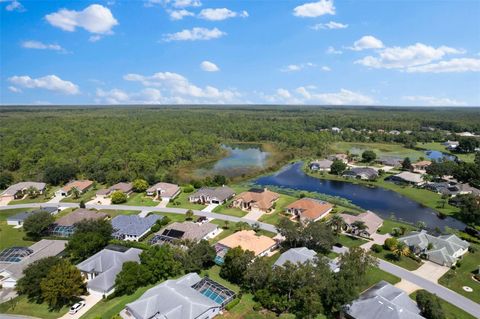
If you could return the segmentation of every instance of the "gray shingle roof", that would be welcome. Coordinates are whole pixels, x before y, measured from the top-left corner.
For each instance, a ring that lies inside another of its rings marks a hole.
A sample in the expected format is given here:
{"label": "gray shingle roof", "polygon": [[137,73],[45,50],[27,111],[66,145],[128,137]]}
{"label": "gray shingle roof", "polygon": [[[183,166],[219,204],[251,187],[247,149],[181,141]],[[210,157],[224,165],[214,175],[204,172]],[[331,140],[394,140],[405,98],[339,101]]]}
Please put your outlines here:
{"label": "gray shingle roof", "polygon": [[305,247],[302,247],[298,248],[292,248],[288,250],[282,254],[281,255],[274,264],[276,266],[282,266],[288,261],[294,264],[299,263],[305,263],[308,261],[313,261],[316,257],[317,253],[316,252]]}
{"label": "gray shingle roof", "polygon": [[375,169],[367,167],[355,167],[350,170],[345,172],[343,175],[351,176],[355,176],[364,175],[369,177],[367,178],[372,178],[378,176],[378,172]]}
{"label": "gray shingle roof", "polygon": [[193,194],[191,197],[196,197],[207,196],[216,198],[221,201],[227,200],[235,194],[234,190],[226,186],[222,186],[217,188],[209,187],[203,187]]}
{"label": "gray shingle roof", "polygon": [[216,303],[196,290],[191,287],[202,279],[195,273],[190,273],[178,279],[168,280],[148,290],[137,300],[126,305],[129,312],[133,314],[136,319],[148,319],[153,317],[157,318],[180,319],[190,319],[197,318],[210,309],[221,307]]}
{"label": "gray shingle roof", "polygon": [[140,217],[137,215],[120,215],[113,218],[111,222],[114,230],[113,236],[115,237],[123,235],[138,236],[142,235],[144,233],[154,225],[156,221],[161,219],[164,217],[152,214],[144,218]]}
{"label": "gray shingle roof", "polygon": [[11,195],[15,195],[18,191],[25,190],[31,187],[35,187],[38,191],[42,191],[46,186],[46,184],[42,182],[20,182],[9,187],[4,191],[0,194],[3,196],[5,195],[7,196]]}
{"label": "gray shingle roof", "polygon": [[142,250],[135,248],[130,248],[124,252],[104,249],[86,260],[77,265],[78,269],[84,272],[93,273],[97,273],[96,277],[91,280],[87,283],[87,287],[99,292],[106,293],[110,291],[114,287],[117,274],[122,270],[123,264],[128,261],[132,261],[139,262],[140,260],[139,256]]}
{"label": "gray shingle roof", "polygon": [[383,319],[387,318],[392,319],[419,319],[424,318],[419,314],[420,310],[416,304],[404,291],[399,289],[384,281],[381,281],[366,291],[346,309],[347,314],[356,319]]}
{"label": "gray shingle roof", "polygon": [[148,188],[146,192],[149,193],[156,192],[157,190],[161,190],[161,196],[166,197],[172,197],[180,191],[180,189],[178,185],[169,183],[161,182],[158,183]]}

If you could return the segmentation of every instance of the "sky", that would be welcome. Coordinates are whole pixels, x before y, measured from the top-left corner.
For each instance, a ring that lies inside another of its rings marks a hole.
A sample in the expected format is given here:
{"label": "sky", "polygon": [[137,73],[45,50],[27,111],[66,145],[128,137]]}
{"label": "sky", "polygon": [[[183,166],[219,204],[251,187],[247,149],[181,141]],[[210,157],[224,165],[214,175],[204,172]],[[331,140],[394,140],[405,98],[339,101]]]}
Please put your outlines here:
{"label": "sky", "polygon": [[480,0],[322,0],[316,1],[274,0],[222,1],[192,0],[82,1],[0,0],[0,104],[286,104],[428,106],[480,106]]}

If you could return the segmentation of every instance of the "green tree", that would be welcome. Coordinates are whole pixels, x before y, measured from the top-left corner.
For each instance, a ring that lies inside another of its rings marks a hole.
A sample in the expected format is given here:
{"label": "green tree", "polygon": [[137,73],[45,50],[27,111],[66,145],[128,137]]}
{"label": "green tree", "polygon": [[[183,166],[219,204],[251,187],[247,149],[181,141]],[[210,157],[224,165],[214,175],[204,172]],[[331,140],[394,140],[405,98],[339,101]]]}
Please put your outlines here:
{"label": "green tree", "polygon": [[16,285],[16,289],[19,295],[25,295],[31,301],[38,303],[43,303],[43,298],[42,291],[40,285],[41,281],[47,276],[51,268],[59,263],[62,260],[58,257],[48,257],[36,261],[29,265],[27,267],[23,272],[23,277],[18,280]]}
{"label": "green tree", "polygon": [[194,216],[194,214],[192,210],[190,208],[185,214],[185,219],[188,220],[192,220]]}
{"label": "green tree", "polygon": [[66,250],[70,255],[73,261],[78,262],[84,260],[98,252],[102,249],[108,244],[101,235],[96,233],[90,232],[85,233],[76,231],[69,239]]}
{"label": "green tree", "polygon": [[259,290],[265,288],[270,282],[272,274],[272,266],[267,257],[259,257],[249,264],[246,271],[244,275],[244,282],[243,284],[246,289],[254,293]]}
{"label": "green tree", "polygon": [[80,296],[86,292],[85,285],[83,281],[83,278],[79,270],[67,260],[63,259],[55,265],[51,267],[46,277],[41,280],[40,285],[43,299],[47,302],[50,308],[55,309],[60,309],[61,307],[69,304]]}
{"label": "green tree", "polygon": [[114,191],[111,196],[111,200],[112,204],[118,204],[125,203],[127,200],[127,195],[124,193],[120,191]]}
{"label": "green tree", "polygon": [[347,168],[347,166],[343,161],[335,159],[331,165],[330,168],[330,173],[336,175],[342,175]]}
{"label": "green tree", "polygon": [[364,221],[358,220],[356,221],[354,221],[351,225],[352,228],[352,232],[355,234],[360,234],[365,230],[368,228]]}
{"label": "green tree", "polygon": [[340,215],[336,214],[332,216],[332,217],[329,221],[330,224],[336,235],[340,234],[341,233],[343,228],[346,224],[344,220]]}
{"label": "green tree", "polygon": [[439,298],[435,295],[425,290],[419,290],[416,295],[416,301],[419,308],[421,312],[421,315],[428,319],[445,319],[446,317],[444,312]]}
{"label": "green tree", "polygon": [[29,215],[25,220],[23,224],[24,231],[28,237],[37,240],[43,235],[45,234],[50,225],[54,223],[55,219],[49,212],[45,211],[41,211],[34,214]]}
{"label": "green tree", "polygon": [[228,250],[228,251],[224,257],[224,263],[220,271],[220,276],[225,279],[233,283],[237,284],[241,284],[243,281],[243,276],[246,271],[248,266],[255,256],[253,252],[248,250],[246,251],[239,247],[237,247]]}
{"label": "green tree", "polygon": [[140,258],[142,264],[145,265],[152,275],[152,283],[153,283],[173,277],[182,273],[182,265],[180,261],[176,258],[174,248],[169,245],[163,245],[161,246],[152,246],[147,250],[141,253]]}
{"label": "green tree", "polygon": [[85,203],[82,199],[79,204],[79,207],[85,209],[86,207]]}
{"label": "green tree", "polygon": [[29,198],[33,198],[31,199],[38,197],[39,193],[37,189],[35,187],[31,186],[26,190],[26,191]]}
{"label": "green tree", "polygon": [[461,219],[466,222],[475,225],[480,225],[480,203],[477,197],[471,194],[461,196],[460,212],[459,214]]}
{"label": "green tree", "polygon": [[122,269],[116,277],[115,282],[115,296],[130,295],[136,291],[140,287],[148,285],[152,280],[152,275],[150,271],[146,266],[133,261],[128,261],[123,264]]}
{"label": "green tree", "polygon": [[409,157],[406,157],[402,162],[402,169],[408,171],[412,170],[413,168],[411,161]]}
{"label": "green tree", "polygon": [[0,189],[5,189],[11,185],[13,183],[14,179],[13,174],[7,171],[3,171],[1,172],[0,173]]}
{"label": "green tree", "polygon": [[459,140],[459,144],[455,149],[456,152],[463,153],[471,153],[475,152],[475,148],[479,147],[480,146],[480,142],[475,138],[462,138],[460,139]]}
{"label": "green tree", "polygon": [[74,199],[78,199],[79,198],[81,194],[77,187],[73,187],[71,190],[72,196]]}
{"label": "green tree", "polygon": [[363,161],[369,163],[369,162],[373,162],[376,158],[376,153],[374,151],[370,150],[366,150],[362,153],[362,157]]}
{"label": "green tree", "polygon": [[137,179],[133,181],[133,190],[138,193],[140,193],[145,192],[148,188],[149,187],[148,182],[142,179]]}
{"label": "green tree", "polygon": [[397,239],[392,237],[393,238],[389,238],[385,239],[384,243],[384,247],[389,250],[392,251],[396,248],[398,244],[398,240]]}
{"label": "green tree", "polygon": [[206,240],[202,240],[197,243],[190,244],[186,253],[183,259],[183,267],[187,273],[192,272],[199,272],[204,269],[206,269],[214,265],[214,261],[216,254],[215,249]]}
{"label": "green tree", "polygon": [[405,256],[406,257],[410,255],[411,253],[410,249],[406,244],[402,242],[398,242],[398,244],[394,247],[392,251],[395,257],[399,260],[403,257]]}

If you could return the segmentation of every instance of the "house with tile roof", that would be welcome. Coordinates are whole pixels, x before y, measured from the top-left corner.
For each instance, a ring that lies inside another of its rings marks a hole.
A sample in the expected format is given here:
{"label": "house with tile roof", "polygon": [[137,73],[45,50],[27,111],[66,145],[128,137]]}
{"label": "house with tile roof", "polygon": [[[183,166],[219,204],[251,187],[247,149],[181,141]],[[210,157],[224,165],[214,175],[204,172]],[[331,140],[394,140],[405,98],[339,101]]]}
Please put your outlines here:
{"label": "house with tile roof", "polygon": [[470,245],[467,241],[465,241],[453,234],[438,236],[438,237],[428,234],[424,229],[420,232],[413,232],[406,236],[399,238],[399,240],[409,246],[412,252],[431,261],[444,266],[450,267],[456,264],[457,261],[467,252]]}
{"label": "house with tile roof", "polygon": [[420,310],[415,301],[410,298],[406,292],[382,280],[378,283],[361,294],[361,296],[350,304],[345,306],[344,310],[346,319],[383,319],[387,318],[398,319],[425,319],[420,314]]}
{"label": "house with tile roof", "polygon": [[114,250],[107,247],[99,252],[80,263],[76,266],[81,272],[87,283],[87,289],[90,294],[98,294],[103,296],[107,296],[114,292],[115,280],[118,273],[122,270],[123,264],[128,261],[140,262],[139,256],[142,251],[141,249],[133,248],[122,250]]}
{"label": "house with tile roof", "polygon": [[235,197],[232,203],[232,206],[248,212],[254,212],[268,213],[274,209],[274,203],[279,199],[280,195],[265,188],[263,189],[252,189],[246,192],[241,193]]}
{"label": "house with tile roof", "polygon": [[110,187],[106,189],[101,189],[96,192],[96,196],[105,197],[110,196],[113,192],[118,191],[123,193],[127,195],[130,195],[133,191],[133,183],[120,182],[120,183],[115,184]]}
{"label": "house with tile roof", "polygon": [[175,184],[160,182],[148,188],[146,191],[147,196],[152,196],[161,199],[167,199],[169,200],[174,198],[179,194],[181,190],[179,186]]}
{"label": "house with tile roof", "polygon": [[209,187],[203,187],[201,188],[193,194],[189,196],[189,201],[193,203],[208,204],[222,204],[224,203],[235,195],[235,191],[229,187],[226,186],[216,187],[217,188]]}
{"label": "house with tile roof", "polygon": [[[345,224],[345,230],[350,231],[356,234],[356,235],[368,238],[373,234],[376,233],[377,229],[383,224],[383,220],[379,216],[374,213],[370,211],[366,211],[366,212],[356,215],[347,214],[343,213],[338,215],[344,220]],[[356,230],[354,224],[356,222],[363,222],[367,228],[363,230]]]}
{"label": "house with tile roof", "polygon": [[137,215],[118,215],[111,220],[113,231],[112,237],[120,240],[133,241],[138,241],[146,235],[148,234],[152,227],[157,221],[162,219],[163,217],[155,214],[151,214],[145,217],[141,217]]}
{"label": "house with tile roof", "polygon": [[73,180],[68,183],[61,188],[58,192],[61,196],[67,196],[71,193],[73,188],[75,188],[82,194],[84,193],[93,186],[93,181],[89,180]]}
{"label": "house with tile roof", "polygon": [[290,214],[297,217],[300,221],[305,222],[311,221],[315,222],[327,216],[332,210],[334,206],[327,202],[316,199],[310,198],[302,198],[288,205],[285,210],[287,214]]}

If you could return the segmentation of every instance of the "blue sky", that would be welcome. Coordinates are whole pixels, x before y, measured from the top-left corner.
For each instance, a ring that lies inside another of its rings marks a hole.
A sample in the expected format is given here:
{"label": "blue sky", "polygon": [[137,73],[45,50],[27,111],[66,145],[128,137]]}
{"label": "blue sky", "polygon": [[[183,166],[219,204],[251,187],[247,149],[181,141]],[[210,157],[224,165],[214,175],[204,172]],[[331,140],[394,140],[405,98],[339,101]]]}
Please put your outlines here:
{"label": "blue sky", "polygon": [[2,104],[113,104],[226,103],[409,105],[444,106],[480,106],[480,0],[446,1],[327,0],[313,1],[227,1],[173,0],[121,1],[44,1],[0,0],[1,45],[0,74],[0,99]]}

